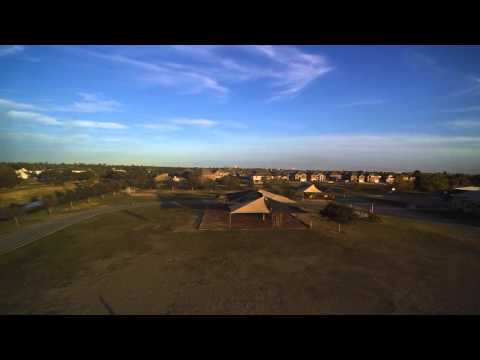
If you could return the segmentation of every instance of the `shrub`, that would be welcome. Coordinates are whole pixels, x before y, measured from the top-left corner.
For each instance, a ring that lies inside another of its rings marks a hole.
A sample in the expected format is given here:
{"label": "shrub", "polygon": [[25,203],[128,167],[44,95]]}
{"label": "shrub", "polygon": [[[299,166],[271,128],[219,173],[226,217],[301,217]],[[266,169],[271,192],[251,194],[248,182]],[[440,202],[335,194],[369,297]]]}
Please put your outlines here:
{"label": "shrub", "polygon": [[336,203],[329,203],[321,212],[321,214],[335,221],[342,223],[347,223],[357,218],[353,208],[343,205]]}
{"label": "shrub", "polygon": [[380,217],[377,214],[373,213],[369,213],[368,216],[368,221],[371,222],[378,223],[382,221]]}

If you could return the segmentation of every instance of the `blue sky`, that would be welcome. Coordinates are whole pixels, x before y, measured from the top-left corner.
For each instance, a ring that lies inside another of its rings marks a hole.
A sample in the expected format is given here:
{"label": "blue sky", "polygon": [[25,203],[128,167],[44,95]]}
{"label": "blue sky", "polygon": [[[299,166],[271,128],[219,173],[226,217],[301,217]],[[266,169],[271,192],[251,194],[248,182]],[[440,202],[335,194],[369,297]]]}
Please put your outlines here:
{"label": "blue sky", "polygon": [[341,169],[446,171],[480,173],[480,47],[476,46],[57,46],[0,46],[0,161],[33,161],[194,166],[225,166]]}

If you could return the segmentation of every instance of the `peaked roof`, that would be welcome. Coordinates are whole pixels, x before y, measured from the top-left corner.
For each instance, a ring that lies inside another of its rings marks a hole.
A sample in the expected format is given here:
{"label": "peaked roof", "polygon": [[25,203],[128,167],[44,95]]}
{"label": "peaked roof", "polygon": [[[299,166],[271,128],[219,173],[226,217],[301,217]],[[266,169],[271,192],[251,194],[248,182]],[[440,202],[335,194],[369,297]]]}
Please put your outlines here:
{"label": "peaked roof", "polygon": [[249,202],[248,202],[236,204],[231,205],[230,208],[232,214],[235,213],[262,213],[267,214],[271,213],[265,201],[265,197],[261,197],[257,199]]}
{"label": "peaked roof", "polygon": [[254,190],[248,190],[239,192],[227,194],[226,197],[229,203],[229,208],[232,214],[235,213],[259,213],[268,214],[274,212],[289,212],[300,211],[302,210],[294,206],[296,202],[286,197],[263,190],[256,191]]}
{"label": "peaked roof", "polygon": [[301,185],[301,186],[297,188],[297,192],[310,193],[321,193],[322,191],[317,188],[314,184],[304,184],[306,185]]}
{"label": "peaked roof", "polygon": [[272,193],[262,189],[258,191],[260,193],[265,197],[269,199],[284,203],[296,203],[296,201],[290,199],[284,196]]}

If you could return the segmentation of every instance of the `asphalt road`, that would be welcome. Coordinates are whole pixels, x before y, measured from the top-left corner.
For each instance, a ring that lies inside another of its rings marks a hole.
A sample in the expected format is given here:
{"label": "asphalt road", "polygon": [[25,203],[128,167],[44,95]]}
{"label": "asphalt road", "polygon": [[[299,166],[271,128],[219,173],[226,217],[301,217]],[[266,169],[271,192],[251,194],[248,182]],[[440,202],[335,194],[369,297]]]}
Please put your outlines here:
{"label": "asphalt road", "polygon": [[0,255],[7,253],[57,232],[67,227],[88,219],[104,214],[127,209],[131,209],[161,204],[157,201],[153,201],[151,202],[145,202],[137,204],[112,206],[104,205],[94,209],[87,210],[73,214],[63,215],[49,221],[27,226],[7,235],[0,237]]}

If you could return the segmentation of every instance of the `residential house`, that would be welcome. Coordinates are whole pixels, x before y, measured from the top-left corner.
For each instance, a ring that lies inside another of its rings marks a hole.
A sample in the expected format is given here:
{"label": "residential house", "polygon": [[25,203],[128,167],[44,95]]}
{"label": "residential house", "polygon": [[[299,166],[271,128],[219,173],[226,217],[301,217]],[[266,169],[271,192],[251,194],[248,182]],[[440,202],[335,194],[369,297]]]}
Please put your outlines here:
{"label": "residential house", "polygon": [[326,175],[320,172],[316,172],[318,173],[312,173],[310,177],[310,180],[313,182],[326,182]]}
{"label": "residential house", "polygon": [[381,176],[379,175],[373,174],[369,174],[367,178],[367,182],[376,184],[380,183]]}
{"label": "residential house", "polygon": [[18,170],[15,170],[15,172],[18,178],[20,178],[24,180],[29,178],[29,173],[27,169],[23,168],[22,168]]}
{"label": "residential house", "polygon": [[230,175],[230,172],[219,169],[212,171],[208,169],[202,169],[202,173],[201,176],[202,180],[207,180],[214,181],[223,177]]}
{"label": "residential house", "polygon": [[329,176],[330,180],[335,181],[341,181],[343,177],[341,173],[337,172],[333,172],[329,174]]}
{"label": "residential house", "polygon": [[395,176],[392,174],[390,174],[386,176],[385,181],[385,182],[389,184],[393,184],[395,181]]}
{"label": "residential house", "polygon": [[362,174],[358,176],[358,183],[364,183],[365,181],[365,175]]}
{"label": "residential house", "polygon": [[358,177],[360,177],[356,174],[352,174],[350,177],[350,182],[358,182]]}
{"label": "residential house", "polygon": [[308,177],[306,173],[304,172],[296,172],[294,176],[295,181],[304,182],[306,182]]}

